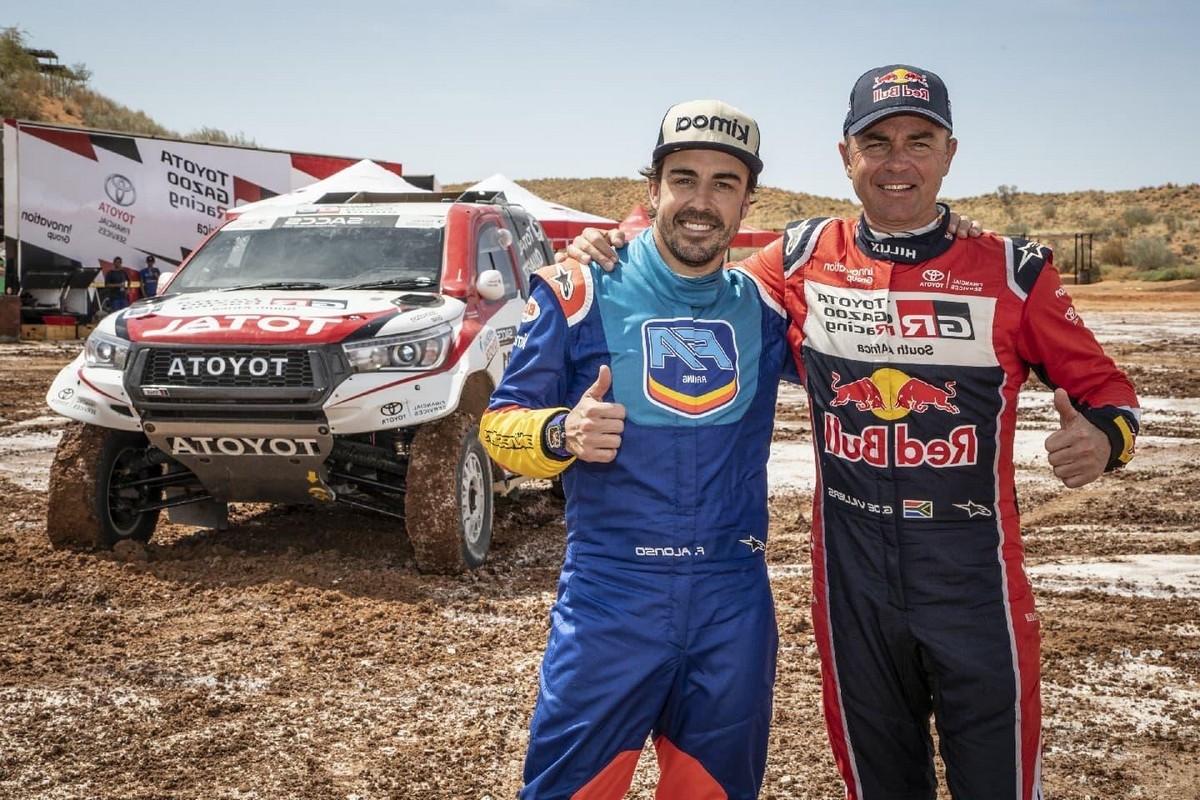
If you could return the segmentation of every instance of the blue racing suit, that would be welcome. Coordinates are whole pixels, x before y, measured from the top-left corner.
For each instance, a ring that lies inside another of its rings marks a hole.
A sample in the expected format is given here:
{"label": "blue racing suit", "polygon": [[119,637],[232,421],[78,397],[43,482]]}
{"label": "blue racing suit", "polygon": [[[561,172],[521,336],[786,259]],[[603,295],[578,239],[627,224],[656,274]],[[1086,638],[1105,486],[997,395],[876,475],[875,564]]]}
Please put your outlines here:
{"label": "blue racing suit", "polygon": [[[623,798],[646,738],[653,735],[660,767],[659,797],[756,798],[764,773],[777,645],[776,623],[765,563],[768,459],[777,389],[785,353],[785,314],[745,272],[722,269],[696,280],[678,276],[663,262],[649,229],[619,253],[621,264],[611,276],[571,261],[538,271],[510,364],[481,424],[481,437],[495,461],[524,474],[550,476],[561,470],[566,496],[567,545],[531,729],[521,798]],[[543,437],[547,420],[577,403],[606,363],[614,379],[605,401],[623,404],[627,415],[620,450],[612,463],[588,463],[557,456]]]}

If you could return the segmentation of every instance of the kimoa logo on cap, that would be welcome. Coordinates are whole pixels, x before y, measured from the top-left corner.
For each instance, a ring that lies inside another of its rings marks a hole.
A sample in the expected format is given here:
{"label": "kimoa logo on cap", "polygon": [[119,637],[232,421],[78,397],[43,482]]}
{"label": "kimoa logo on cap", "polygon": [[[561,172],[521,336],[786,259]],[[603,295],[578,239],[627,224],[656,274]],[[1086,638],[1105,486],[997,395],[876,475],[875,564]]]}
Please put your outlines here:
{"label": "kimoa logo on cap", "polygon": [[681,116],[676,119],[675,132],[679,133],[693,129],[702,130],[709,130],[726,135],[749,146],[749,140],[750,130],[749,126],[736,119],[699,114],[692,116]]}

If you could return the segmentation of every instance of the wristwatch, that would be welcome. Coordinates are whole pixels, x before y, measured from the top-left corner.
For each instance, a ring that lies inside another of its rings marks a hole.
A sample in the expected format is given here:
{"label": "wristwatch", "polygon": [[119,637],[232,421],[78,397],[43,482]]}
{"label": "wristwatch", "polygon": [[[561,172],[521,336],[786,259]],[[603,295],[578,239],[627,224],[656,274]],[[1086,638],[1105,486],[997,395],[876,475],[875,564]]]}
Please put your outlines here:
{"label": "wristwatch", "polygon": [[566,445],[565,422],[567,412],[563,411],[551,417],[547,422],[543,430],[543,442],[544,448],[548,454],[559,459],[566,459],[572,456]]}

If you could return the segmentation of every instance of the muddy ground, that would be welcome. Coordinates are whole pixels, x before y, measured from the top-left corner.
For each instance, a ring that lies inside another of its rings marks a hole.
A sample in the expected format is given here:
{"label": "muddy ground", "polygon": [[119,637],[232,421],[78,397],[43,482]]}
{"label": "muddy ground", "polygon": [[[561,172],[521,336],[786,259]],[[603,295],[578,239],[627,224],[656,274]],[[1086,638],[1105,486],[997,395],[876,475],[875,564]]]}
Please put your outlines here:
{"label": "muddy ground", "polygon": [[[490,563],[476,573],[452,578],[421,575],[397,523],[354,511],[238,506],[231,529],[212,533],[160,523],[151,545],[83,555],[51,549],[44,534],[46,473],[61,421],[49,416],[42,399],[54,373],[74,355],[79,343],[0,344],[0,798],[247,798],[277,799],[496,798],[515,796],[563,542],[561,504],[545,489],[499,507]],[[1053,483],[1043,459],[1031,458],[1020,476],[1030,570],[1037,588],[1044,630],[1045,787],[1055,800],[1194,800],[1200,796],[1200,597],[1195,581],[1200,544],[1200,292],[1141,290],[1101,283],[1072,290],[1085,317],[1107,337],[1109,350],[1155,408],[1133,466],[1082,490],[1068,491]],[[842,798],[818,707],[818,666],[809,620],[807,492],[783,486],[773,494],[770,548],[781,640],[775,719],[763,798]],[[782,401],[780,439],[808,444],[803,409],[791,393]],[[1052,426],[1052,410],[1035,403],[1022,424],[1038,442]],[[644,756],[631,796],[650,798],[655,766]],[[1108,569],[1092,580],[1071,573],[1080,563]]]}

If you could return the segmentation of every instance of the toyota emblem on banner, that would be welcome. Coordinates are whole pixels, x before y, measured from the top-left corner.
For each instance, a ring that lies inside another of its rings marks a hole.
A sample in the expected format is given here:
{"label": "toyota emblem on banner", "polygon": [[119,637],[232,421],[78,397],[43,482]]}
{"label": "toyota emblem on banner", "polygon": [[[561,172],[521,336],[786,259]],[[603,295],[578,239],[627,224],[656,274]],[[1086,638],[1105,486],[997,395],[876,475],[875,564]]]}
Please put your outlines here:
{"label": "toyota emblem on banner", "polygon": [[105,192],[110,199],[118,205],[124,207],[132,205],[136,200],[136,190],[131,180],[121,174],[113,173],[106,178],[104,185]]}

